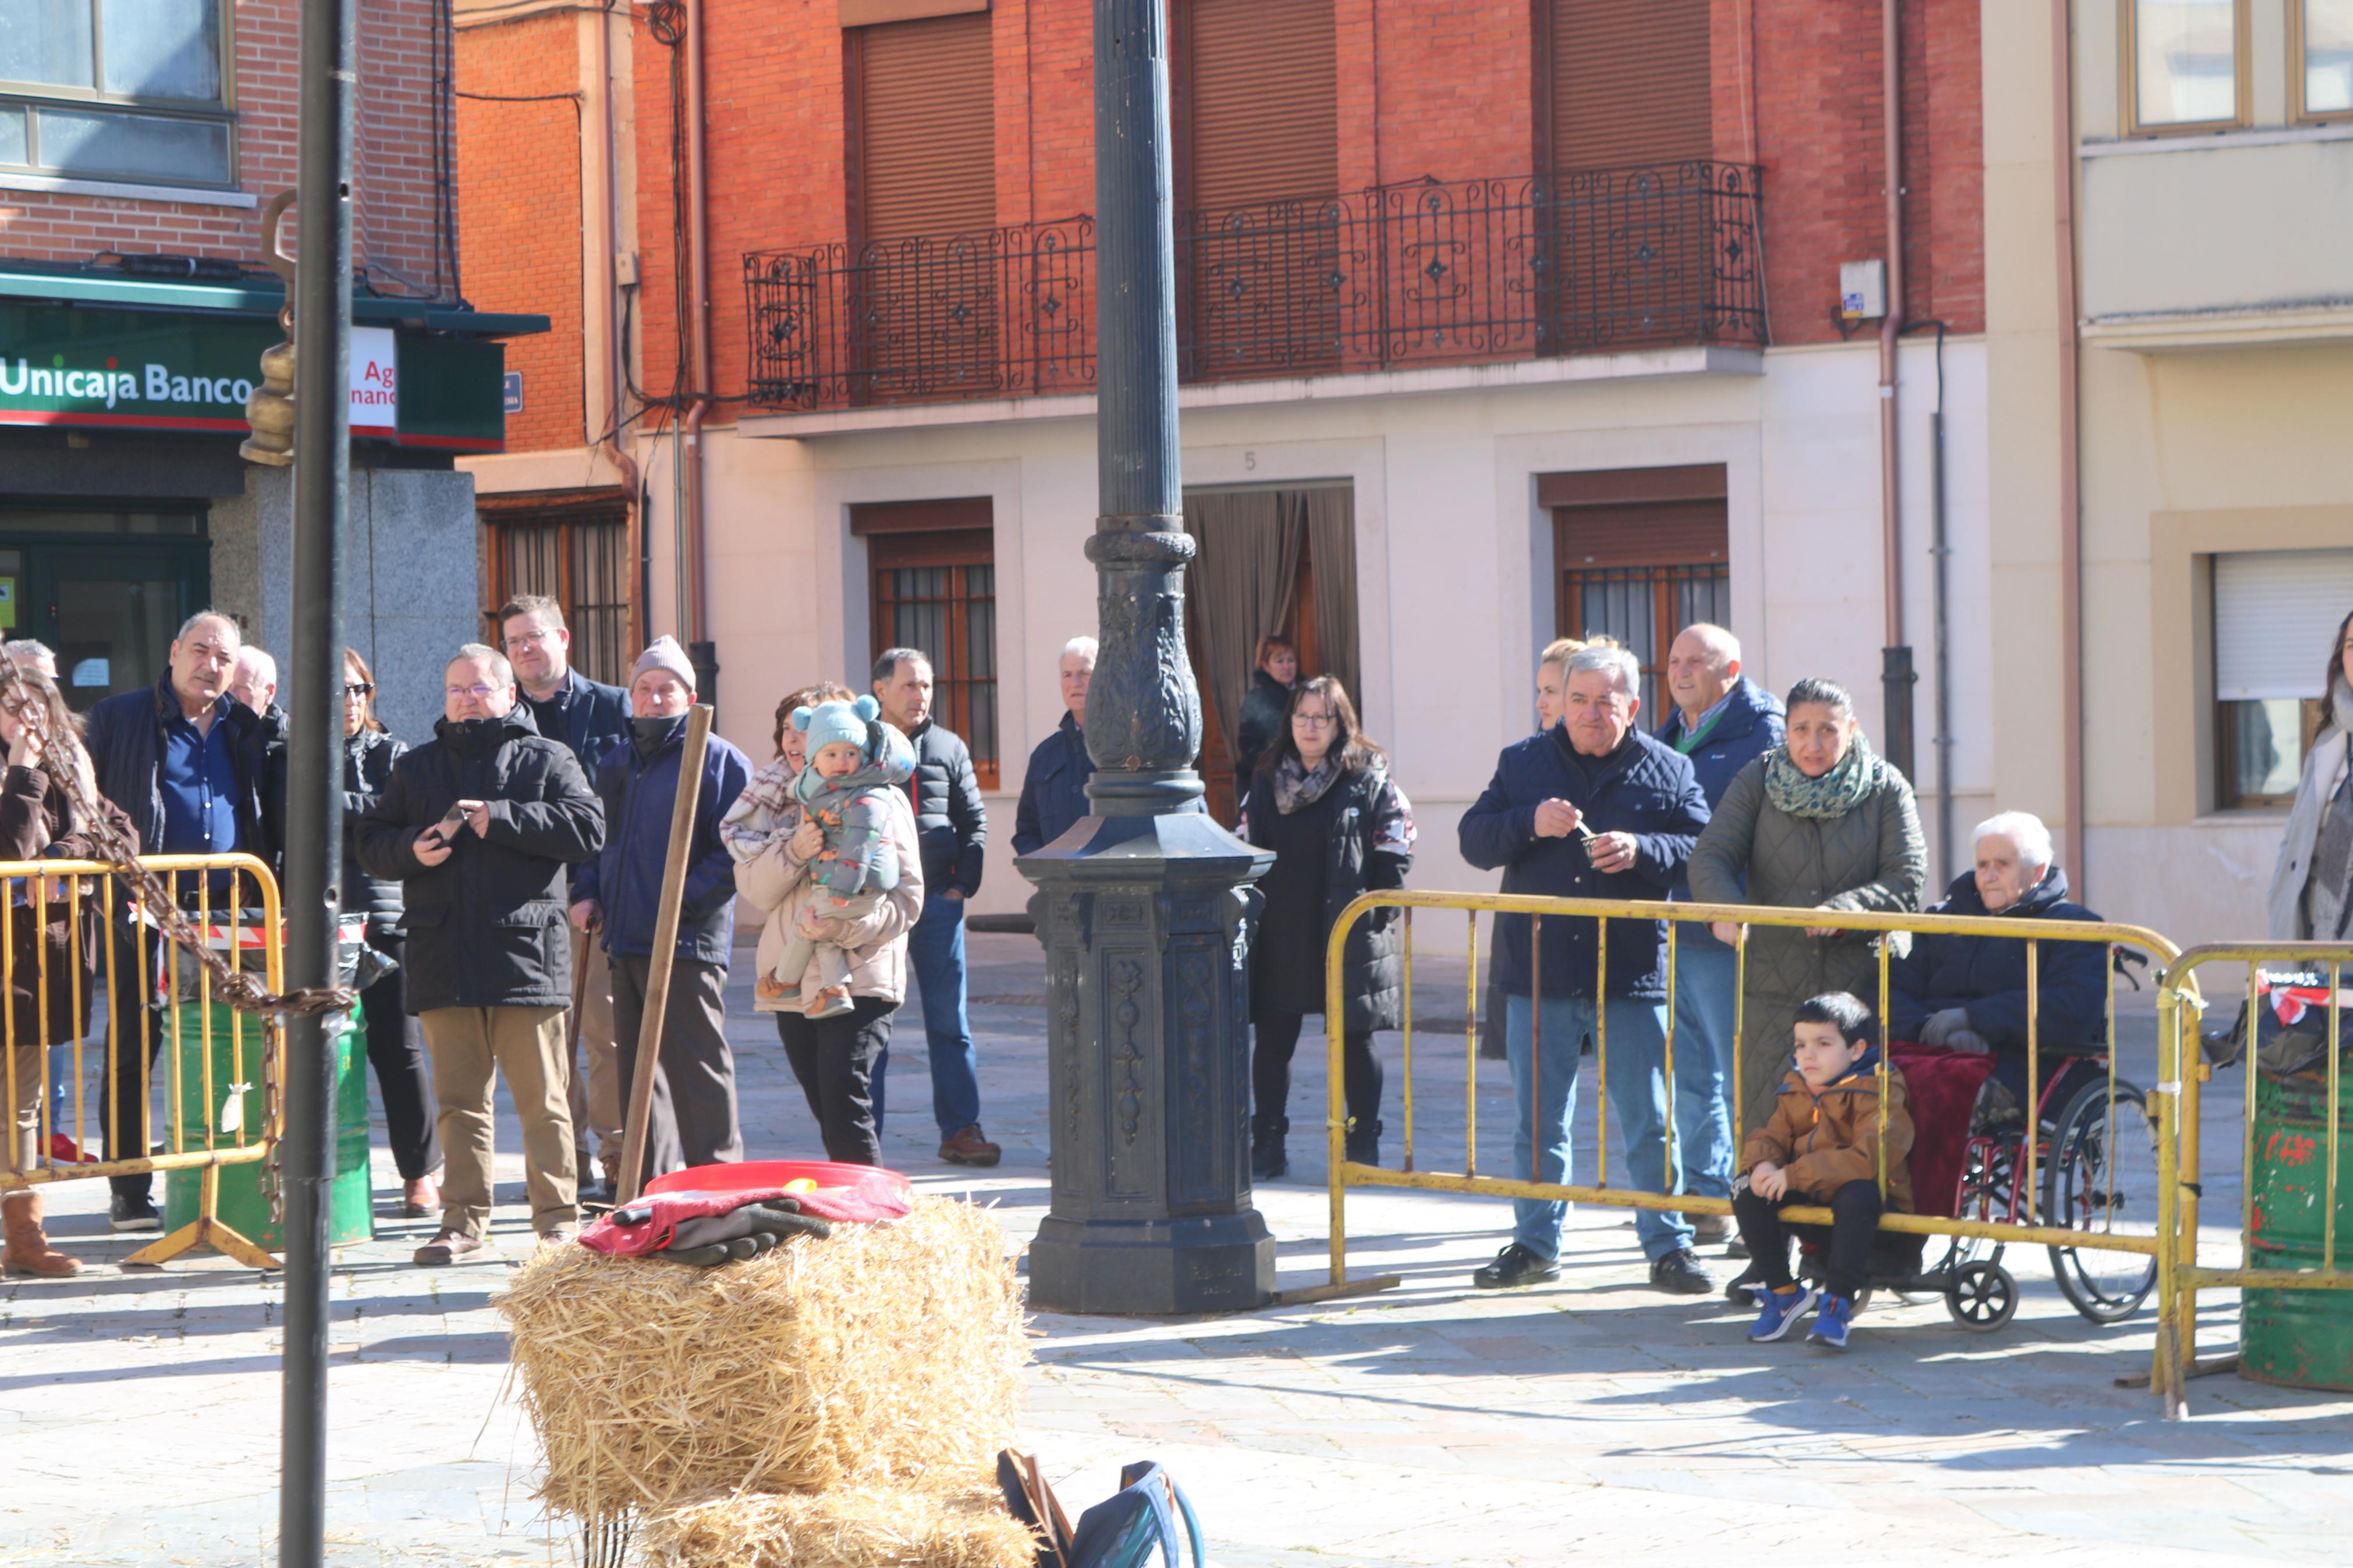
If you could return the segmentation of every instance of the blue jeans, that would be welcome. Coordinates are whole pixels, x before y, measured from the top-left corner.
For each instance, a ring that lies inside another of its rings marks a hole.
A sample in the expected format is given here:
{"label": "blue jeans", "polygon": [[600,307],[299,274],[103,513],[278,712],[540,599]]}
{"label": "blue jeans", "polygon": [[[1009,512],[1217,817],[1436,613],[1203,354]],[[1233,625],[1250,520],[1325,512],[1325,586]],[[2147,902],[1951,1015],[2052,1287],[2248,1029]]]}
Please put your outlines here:
{"label": "blue jeans", "polygon": [[1675,1096],[1677,1154],[1685,1193],[1717,1198],[1729,1198],[1736,1155],[1729,1100],[1731,1064],[1735,1048],[1737,956],[1734,950],[1719,943],[1685,941],[1678,942],[1675,1009]]}
{"label": "blue jeans", "polygon": [[[943,1140],[979,1122],[977,1061],[967,1017],[964,900],[927,896],[922,914],[909,932],[908,954],[923,1012],[935,1116]],[[872,1077],[871,1096],[876,1127],[881,1127],[884,1107],[886,1050],[881,1053]]]}
{"label": "blue jeans", "polygon": [[[1521,1179],[1565,1184],[1570,1180],[1570,1139],[1581,1047],[1594,1030],[1596,1005],[1588,999],[1546,998],[1542,1006],[1541,1103],[1532,1119],[1529,1109],[1539,1087],[1534,1068],[1534,1009],[1528,997],[1514,994],[1506,1000],[1505,1045],[1514,1091],[1514,1173]],[[1669,1186],[1665,1152],[1664,1003],[1613,998],[1606,1003],[1609,1043],[1607,1097],[1618,1116],[1624,1145],[1619,1184],[1653,1192],[1682,1192],[1680,1182]],[[1557,1201],[1514,1199],[1514,1241],[1543,1258],[1556,1259],[1567,1205]],[[1636,1209],[1636,1231],[1646,1258],[1653,1261],[1693,1244],[1690,1222],[1672,1212]],[[1534,1142],[1539,1129],[1545,1142],[1540,1156]]]}

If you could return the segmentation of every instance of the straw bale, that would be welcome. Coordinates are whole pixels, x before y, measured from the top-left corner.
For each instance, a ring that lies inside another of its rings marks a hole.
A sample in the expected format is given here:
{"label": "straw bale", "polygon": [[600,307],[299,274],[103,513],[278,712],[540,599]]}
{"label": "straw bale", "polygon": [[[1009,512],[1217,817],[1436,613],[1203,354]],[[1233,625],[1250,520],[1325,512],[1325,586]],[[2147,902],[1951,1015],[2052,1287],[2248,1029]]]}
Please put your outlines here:
{"label": "straw bale", "polygon": [[854,1487],[811,1494],[735,1495],[701,1500],[649,1516],[640,1535],[649,1568],[1031,1568],[1039,1537],[1009,1515],[995,1491],[946,1493],[902,1489]]}
{"label": "straw bale", "polygon": [[706,1270],[658,1260],[607,1258],[578,1246],[543,1249],[520,1269],[498,1305],[511,1325],[514,1372],[548,1460],[540,1497],[551,1509],[588,1521],[661,1508],[698,1495],[875,1485],[963,1490],[993,1473],[994,1455],[1012,1439],[1029,1353],[1018,1286],[997,1224],[982,1210],[960,1201],[919,1195],[906,1219],[879,1226],[839,1225],[829,1241],[796,1241],[758,1258]]}

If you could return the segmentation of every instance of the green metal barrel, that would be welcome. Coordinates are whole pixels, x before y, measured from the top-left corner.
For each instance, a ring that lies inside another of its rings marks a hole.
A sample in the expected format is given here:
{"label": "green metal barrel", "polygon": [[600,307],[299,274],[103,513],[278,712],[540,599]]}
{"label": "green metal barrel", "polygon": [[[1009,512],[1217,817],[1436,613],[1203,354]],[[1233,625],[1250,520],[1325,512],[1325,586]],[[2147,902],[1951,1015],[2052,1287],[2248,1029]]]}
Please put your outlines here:
{"label": "green metal barrel", "polygon": [[[258,1142],[263,1129],[262,1051],[266,1032],[259,1019],[234,1013],[224,1005],[189,1002],[176,1007],[181,1078],[171,1121],[180,1149],[202,1150],[208,1124],[217,1148]],[[329,1241],[337,1247],[373,1239],[374,1223],[369,1153],[370,1111],[364,1054],[364,1011],[357,1008],[335,1041],[337,1132],[335,1178],[330,1189]],[[283,1250],[283,1226],[270,1216],[259,1161],[221,1168],[217,1216],[229,1226],[273,1252]],[[197,1218],[202,1173],[185,1169],[166,1174],[165,1224],[174,1230]],[[209,1084],[204,1068],[208,1046],[212,1063]],[[158,1022],[168,1030],[172,1014]]]}
{"label": "green metal barrel", "polygon": [[[2253,1153],[2248,1176],[2253,1194],[2253,1219],[2249,1237],[2250,1265],[2265,1270],[2322,1268],[2328,1187],[2329,1086],[2325,1062],[2310,1071],[2284,1076],[2256,1071]],[[2353,1290],[2247,1289],[2242,1292],[2242,1374],[2256,1381],[2306,1388],[2353,1391]],[[2334,1260],[2338,1270],[2353,1269],[2353,1064],[2341,1073],[2344,1102],[2337,1109],[2340,1142]]]}

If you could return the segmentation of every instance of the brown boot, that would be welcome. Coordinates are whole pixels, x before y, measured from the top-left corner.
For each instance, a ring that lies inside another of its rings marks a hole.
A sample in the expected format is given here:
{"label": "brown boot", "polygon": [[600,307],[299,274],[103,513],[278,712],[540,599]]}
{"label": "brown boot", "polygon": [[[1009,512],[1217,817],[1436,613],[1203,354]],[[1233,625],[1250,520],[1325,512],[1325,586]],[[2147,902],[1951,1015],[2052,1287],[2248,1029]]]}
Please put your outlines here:
{"label": "brown boot", "polygon": [[0,1199],[0,1230],[5,1236],[5,1271],[49,1278],[69,1278],[80,1272],[80,1261],[50,1248],[43,1226],[43,1202],[39,1193],[16,1193]]}

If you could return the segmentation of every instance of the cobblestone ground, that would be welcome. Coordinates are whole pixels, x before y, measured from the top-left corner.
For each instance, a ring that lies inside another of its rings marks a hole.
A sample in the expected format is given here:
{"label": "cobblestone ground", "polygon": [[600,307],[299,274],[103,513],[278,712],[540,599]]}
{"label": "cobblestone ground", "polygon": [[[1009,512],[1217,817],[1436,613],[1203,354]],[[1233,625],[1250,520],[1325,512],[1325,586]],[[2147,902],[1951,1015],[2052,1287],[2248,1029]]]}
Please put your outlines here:
{"label": "cobblestone ground", "polygon": [[[1403,1287],[1377,1297],[1210,1321],[1148,1321],[1041,1316],[1024,1436],[1070,1501],[1108,1492],[1122,1460],[1166,1459],[1200,1506],[1214,1562],[1237,1568],[1546,1563],[1873,1553],[1898,1562],[2343,1563],[2353,1531],[2353,1397],[2273,1389],[2222,1375],[2194,1384],[2189,1421],[2166,1424],[2147,1394],[2116,1383],[2148,1364],[2149,1321],[2095,1329],[2060,1300],[2041,1255],[2010,1252],[2026,1300],[2006,1332],[1984,1338],[1954,1328],[1940,1303],[1873,1305],[1843,1359],[1792,1344],[1750,1347],[1731,1308],[1651,1292],[1623,1211],[1573,1214],[1562,1285],[1500,1297],[1471,1290],[1467,1273],[1501,1242],[1509,1214],[1493,1201],[1389,1191],[1355,1195],[1346,1209],[1352,1268],[1401,1273]],[[101,1184],[56,1189],[56,1232],[93,1268],[78,1281],[0,1286],[0,1563],[246,1565],[268,1560],[274,1520],[280,1289],[217,1258],[159,1273],[124,1274],[104,1225]],[[339,1256],[333,1294],[332,1561],[343,1565],[573,1562],[572,1543],[533,1503],[534,1444],[505,1384],[504,1333],[490,1302],[530,1241],[520,1206],[501,1211],[501,1259],[431,1272],[406,1262],[430,1226],[379,1214],[378,1238]],[[905,1013],[891,1073],[888,1155],[928,1188],[992,1202],[1018,1249],[1045,1204],[1042,967],[1029,938],[982,934],[972,942],[988,1131],[1008,1148],[998,1171],[958,1173],[935,1162],[919,1023]],[[814,1130],[770,1030],[745,1007],[735,1026],[749,1146],[762,1155],[814,1152]],[[1293,1176],[1261,1192],[1290,1287],[1321,1279],[1328,1232],[1320,1148],[1294,1135]],[[1460,1028],[1418,1035],[1418,1163],[1459,1169],[1464,1092]],[[1480,1107],[1483,1167],[1504,1168],[1508,1110],[1499,1064],[1485,1065]],[[1422,1016],[1461,1016],[1461,967],[1427,959],[1418,978]],[[2209,1148],[2235,1150],[2236,1075],[2217,1081]],[[1303,1050],[1293,1114],[1303,1126],[1324,1101],[1322,1062]],[[2210,1353],[2234,1339],[2234,1300],[2207,1297]],[[2150,1081],[2147,1017],[2129,1013],[2137,1077]],[[2234,1213],[2235,1188],[2210,1180],[2211,1213]],[[501,1196],[520,1205],[520,1162],[507,1156]],[[1578,1169],[1594,1170],[1588,1095]],[[1396,1107],[1401,1041],[1384,1040]],[[379,1194],[397,1188],[379,1155]]]}

